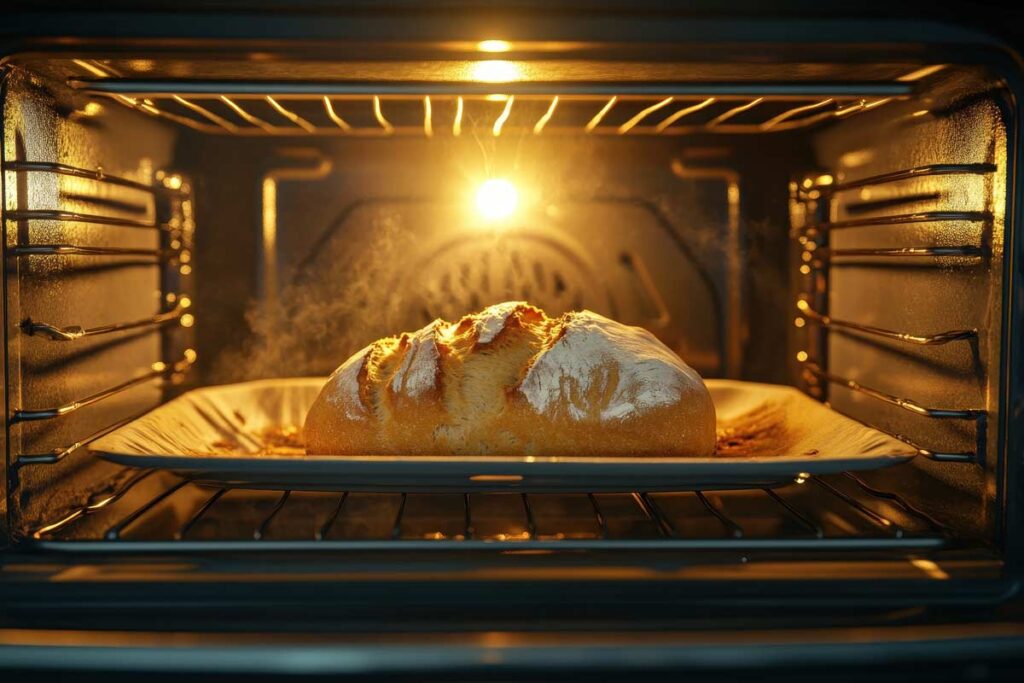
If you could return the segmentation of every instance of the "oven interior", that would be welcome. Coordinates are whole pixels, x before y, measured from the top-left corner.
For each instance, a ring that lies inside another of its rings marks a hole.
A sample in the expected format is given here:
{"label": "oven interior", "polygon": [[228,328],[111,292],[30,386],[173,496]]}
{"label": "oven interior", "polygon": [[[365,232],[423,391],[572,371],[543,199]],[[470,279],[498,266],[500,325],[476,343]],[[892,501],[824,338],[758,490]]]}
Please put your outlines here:
{"label": "oven interior", "polygon": [[[647,62],[483,54],[456,46],[447,60],[372,61],[167,54],[74,56],[30,52],[10,59],[3,76],[4,307],[6,399],[4,522],[12,549],[53,554],[316,552],[485,552],[520,561],[530,553],[624,553],[667,553],[694,566],[701,553],[715,552],[725,576],[805,559],[840,559],[844,578],[893,576],[931,582],[1000,576],[1004,513],[1005,276],[1013,101],[1002,78],[987,68],[902,58],[850,64],[836,57],[747,64],[662,55]],[[327,374],[348,355],[378,337],[506,300],[528,300],[555,314],[583,307],[651,330],[703,375],[795,385],[835,409],[912,443],[920,452],[910,463],[882,470],[802,479],[776,489],[671,492],[517,493],[286,492],[204,487],[165,472],[123,468],[89,455],[87,442],[191,387],[261,378]],[[519,190],[514,215],[487,221],[473,201],[482,181],[506,178]]]}

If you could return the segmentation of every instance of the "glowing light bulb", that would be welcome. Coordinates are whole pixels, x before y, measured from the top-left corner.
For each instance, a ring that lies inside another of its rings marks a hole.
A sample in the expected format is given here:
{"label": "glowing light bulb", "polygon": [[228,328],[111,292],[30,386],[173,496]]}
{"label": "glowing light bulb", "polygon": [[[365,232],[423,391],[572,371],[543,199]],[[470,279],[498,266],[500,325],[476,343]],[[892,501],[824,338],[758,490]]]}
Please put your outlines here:
{"label": "glowing light bulb", "polygon": [[470,68],[470,76],[473,80],[483,82],[508,82],[520,79],[520,69],[515,63],[503,60],[486,60],[488,61],[473,62]]}
{"label": "glowing light bulb", "polygon": [[493,53],[506,52],[510,50],[511,46],[509,42],[502,40],[491,39],[489,40],[484,40],[478,43],[477,47],[480,51]]}
{"label": "glowing light bulb", "polygon": [[498,220],[505,219],[513,214],[518,204],[518,191],[512,183],[504,179],[495,178],[485,181],[478,189],[476,195],[476,207],[481,216],[489,220]]}

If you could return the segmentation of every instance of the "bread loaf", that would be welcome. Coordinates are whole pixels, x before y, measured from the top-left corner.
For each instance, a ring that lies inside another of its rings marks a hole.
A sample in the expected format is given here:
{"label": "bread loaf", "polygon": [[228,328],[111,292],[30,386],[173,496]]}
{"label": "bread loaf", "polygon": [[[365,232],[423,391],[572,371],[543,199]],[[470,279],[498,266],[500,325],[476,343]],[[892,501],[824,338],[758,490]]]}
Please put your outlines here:
{"label": "bread loaf", "polygon": [[551,319],[541,310],[520,301],[491,306],[452,324],[438,319],[418,331],[378,340],[349,358],[333,373],[308,413],[304,430],[307,454],[337,454],[593,456],[708,456],[714,453],[716,438],[715,408],[700,376],[647,330],[621,324],[586,310]]}

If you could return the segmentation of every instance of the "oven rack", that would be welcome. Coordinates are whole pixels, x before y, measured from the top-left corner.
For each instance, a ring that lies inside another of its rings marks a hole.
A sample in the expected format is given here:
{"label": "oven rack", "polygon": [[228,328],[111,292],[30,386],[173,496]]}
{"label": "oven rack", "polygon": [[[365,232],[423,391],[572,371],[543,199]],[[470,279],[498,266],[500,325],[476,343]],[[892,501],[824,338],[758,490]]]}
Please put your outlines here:
{"label": "oven rack", "polygon": [[[867,259],[873,264],[890,259],[922,261],[930,264],[947,266],[984,260],[988,253],[982,244],[939,247],[920,246],[889,248],[835,249],[827,246],[829,232],[837,230],[916,223],[955,221],[987,223],[993,218],[988,211],[930,211],[832,221],[831,201],[837,193],[922,177],[952,175],[987,175],[996,172],[996,166],[988,163],[961,164],[933,164],[899,170],[846,182],[838,182],[830,175],[809,176],[792,185],[793,200],[809,208],[808,214],[817,217],[791,229],[791,237],[796,238],[801,248],[800,272],[809,288],[799,293],[795,303],[799,316],[795,319],[798,327],[814,325],[824,333],[834,330],[920,346],[936,346],[959,342],[973,343],[978,337],[977,329],[954,329],[927,334],[887,329],[850,320],[835,319],[828,314],[828,269]],[[929,419],[973,421],[975,425],[975,449],[965,452],[941,452],[921,447],[901,435],[886,432],[916,448],[920,456],[943,462],[978,463],[985,452],[987,433],[987,411],[980,409],[954,409],[927,407],[909,398],[901,397],[864,385],[852,378],[832,373],[822,367],[827,342],[823,333],[813,355],[808,346],[797,354],[808,393],[818,398],[824,398],[823,383],[836,385]]]}
{"label": "oven rack", "polygon": [[616,494],[498,493],[457,494],[275,491],[202,487],[163,470],[137,470],[121,485],[31,533],[30,542],[60,550],[252,550],[333,548],[594,549],[622,548],[731,550],[878,549],[930,549],[944,546],[953,537],[949,528],[895,493],[880,490],[853,473],[808,479],[777,489],[659,493],[632,492]]}
{"label": "oven rack", "polygon": [[[181,175],[158,172],[155,183],[147,183],[107,173],[101,168],[89,169],[61,163],[17,160],[2,162],[2,172],[18,174],[49,174],[82,179],[147,195],[152,204],[154,218],[150,220],[127,219],[112,215],[89,214],[53,209],[4,209],[2,217],[5,222],[55,221],[152,230],[160,235],[161,247],[156,249],[101,247],[77,244],[25,244],[5,245],[5,254],[16,259],[43,257],[78,258],[112,257],[162,268],[165,289],[172,281],[178,286],[165,293],[163,310],[145,318],[90,325],[77,324],[59,325],[24,314],[19,326],[27,338],[70,345],[82,339],[126,332],[147,334],[192,328],[195,320],[186,284],[190,270],[193,228],[191,186]],[[53,420],[100,403],[134,387],[156,381],[180,383],[197,358],[194,348],[184,348],[180,355],[157,360],[148,367],[138,369],[121,382],[59,405],[39,408],[14,408],[7,416],[8,428],[30,421]],[[11,492],[17,487],[19,470],[25,466],[57,464],[95,439],[138,416],[134,415],[69,444],[44,453],[21,453],[13,456],[10,470]]]}
{"label": "oven rack", "polygon": [[473,129],[497,137],[505,133],[524,134],[683,135],[701,132],[743,134],[789,131],[866,112],[909,96],[913,89],[906,83],[885,84],[806,86],[801,87],[740,84],[649,84],[638,87],[620,83],[611,88],[600,84],[518,83],[480,84],[375,84],[371,89],[362,84],[304,84],[110,81],[71,81],[78,90],[203,133],[236,136],[343,136],[364,137],[460,135]]}

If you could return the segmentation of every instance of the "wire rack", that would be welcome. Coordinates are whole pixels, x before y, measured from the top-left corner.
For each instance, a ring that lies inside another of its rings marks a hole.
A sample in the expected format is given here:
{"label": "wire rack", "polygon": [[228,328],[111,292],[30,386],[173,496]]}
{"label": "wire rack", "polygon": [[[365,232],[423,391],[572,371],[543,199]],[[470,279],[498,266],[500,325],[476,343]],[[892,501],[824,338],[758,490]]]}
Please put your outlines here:
{"label": "wire rack", "polygon": [[469,132],[493,136],[580,133],[599,135],[682,135],[696,132],[729,133],[783,132],[860,114],[909,96],[909,84],[880,84],[862,88],[837,86],[819,88],[821,94],[807,94],[816,88],[737,86],[649,86],[634,88],[622,86],[605,94],[606,87],[530,84],[462,84],[445,88],[439,85],[397,86],[387,93],[364,87],[284,84],[180,83],[176,84],[121,81],[73,81],[83,93],[108,98],[138,111],[204,133],[238,136],[459,136]]}
{"label": "wire rack", "polygon": [[[30,209],[19,207],[3,210],[4,223],[28,223],[27,239],[31,240],[31,226],[39,221],[96,225],[152,231],[159,233],[160,248],[146,249],[89,246],[85,244],[44,244],[24,242],[6,246],[6,255],[19,260],[39,257],[129,259],[161,269],[163,289],[162,309],[142,319],[59,325],[26,314],[20,322],[20,332],[38,344],[57,343],[71,347],[82,339],[122,333],[149,334],[178,330],[184,332],[194,324],[190,298],[186,294],[190,287],[192,241],[194,229],[193,209],[190,184],[181,175],[157,173],[157,183],[151,184],[108,174],[101,169],[91,169],[50,162],[5,161],[2,170],[23,182],[30,176],[41,175],[70,177],[144,193],[152,204],[153,219],[126,218],[112,214],[84,213],[59,209]],[[195,351],[183,343],[166,347],[181,347],[179,355],[158,360],[147,367],[134,369],[123,381],[59,405],[34,406],[31,397],[22,397],[26,404],[11,410],[7,417],[8,430],[16,429],[21,423],[54,420],[101,403],[136,386],[159,381],[179,383],[196,359]],[[129,420],[121,420],[72,443],[44,453],[14,453],[11,460],[9,489],[12,493],[17,489],[19,471],[25,467],[57,464],[90,442]]]}
{"label": "wire rack", "polygon": [[917,346],[938,346],[954,343],[974,343],[978,337],[978,329],[956,329],[927,333],[887,329],[850,320],[837,319],[828,314],[830,269],[863,259],[917,261],[930,265],[969,264],[982,261],[987,255],[981,245],[962,245],[942,247],[924,246],[838,249],[828,247],[828,237],[833,231],[879,226],[940,223],[948,220],[987,224],[993,216],[987,211],[928,211],[838,220],[833,220],[833,201],[838,193],[931,176],[966,175],[989,175],[996,171],[996,165],[986,163],[936,164],[904,169],[847,182],[838,182],[829,174],[807,177],[790,187],[794,201],[803,206],[804,223],[790,232],[800,245],[801,261],[800,270],[806,288],[799,294],[795,303],[799,314],[796,322],[799,327],[817,327],[822,333],[815,342],[809,334],[804,349],[798,352],[797,359],[802,365],[806,391],[814,397],[825,399],[825,385],[835,385],[931,420],[949,420],[974,422],[975,446],[971,451],[945,452],[922,447],[897,434],[890,434],[916,447],[920,455],[936,461],[971,463],[980,462],[985,450],[987,433],[987,412],[982,409],[950,409],[924,406],[910,398],[897,396],[863,384],[851,378],[830,372],[823,367],[827,352],[827,332],[840,331]]}
{"label": "wire rack", "polygon": [[96,496],[91,502],[32,532],[32,542],[67,549],[105,547],[111,549],[264,549],[276,547],[327,547],[592,548],[791,549],[802,548],[933,548],[946,545],[951,530],[896,494],[877,489],[855,474],[808,479],[781,489],[663,493],[530,494],[510,493],[438,494],[404,493],[269,491],[228,488],[205,488],[163,471],[139,470],[119,486]]}

